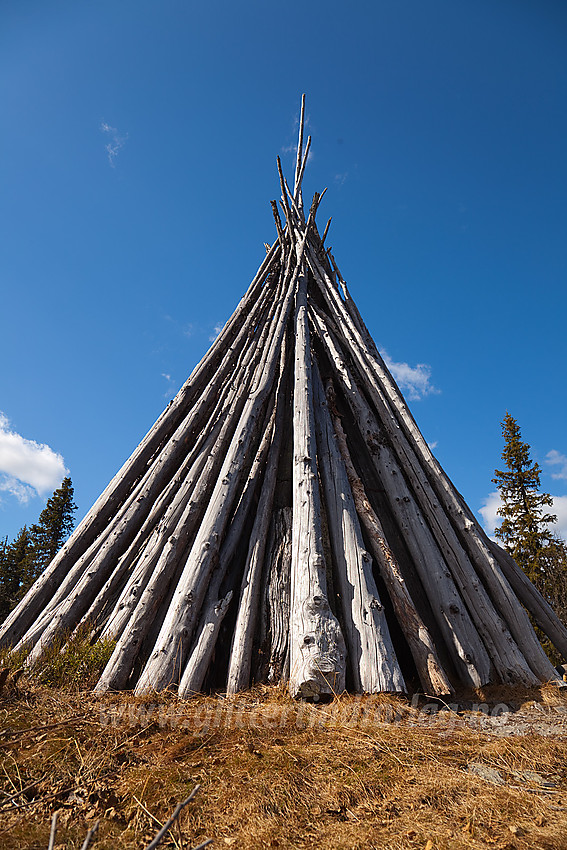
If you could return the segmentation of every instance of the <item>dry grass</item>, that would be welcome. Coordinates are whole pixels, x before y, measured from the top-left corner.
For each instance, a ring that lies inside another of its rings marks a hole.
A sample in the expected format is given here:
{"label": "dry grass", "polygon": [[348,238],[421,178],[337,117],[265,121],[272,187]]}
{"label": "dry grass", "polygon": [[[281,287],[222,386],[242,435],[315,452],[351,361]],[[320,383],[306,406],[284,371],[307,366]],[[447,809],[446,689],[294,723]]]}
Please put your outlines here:
{"label": "dry grass", "polygon": [[[341,698],[324,707],[293,703],[280,689],[259,687],[231,701],[218,697],[198,697],[186,703],[167,695],[145,700],[119,695],[96,699],[88,692],[57,690],[21,679],[16,689],[7,690],[0,704],[0,741],[2,745],[0,772],[1,848],[47,848],[51,813],[59,810],[58,848],[80,848],[87,828],[101,819],[97,848],[119,850],[142,848],[197,781],[203,786],[163,846],[189,848],[210,836],[214,847],[255,848],[495,848],[567,848],[567,782],[564,739],[534,735],[501,738],[468,728],[464,719],[450,712],[429,720],[419,708],[393,697]],[[567,711],[567,698],[546,688],[540,692],[498,691],[464,695],[476,702],[534,704],[550,712],[555,707]],[[502,785],[467,770],[469,764],[481,764]]]}

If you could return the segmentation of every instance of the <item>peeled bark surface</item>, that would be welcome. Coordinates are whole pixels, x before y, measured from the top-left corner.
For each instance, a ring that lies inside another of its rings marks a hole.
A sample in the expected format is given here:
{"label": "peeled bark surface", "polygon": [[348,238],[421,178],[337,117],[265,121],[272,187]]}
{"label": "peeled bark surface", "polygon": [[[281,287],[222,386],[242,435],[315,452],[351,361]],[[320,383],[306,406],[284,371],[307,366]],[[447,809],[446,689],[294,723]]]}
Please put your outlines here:
{"label": "peeled bark surface", "polygon": [[268,682],[287,681],[289,677],[289,635],[290,613],[290,585],[292,550],[292,509],[285,506],[274,514],[269,550],[267,597],[270,637],[270,653],[268,661]]}
{"label": "peeled bark surface", "polygon": [[173,688],[183,697],[216,686],[232,694],[260,678],[286,682],[293,697],[326,700],[350,685],[359,692],[403,691],[412,674],[410,650],[423,690],[436,695],[450,694],[453,685],[482,686],[490,682],[529,685],[558,679],[532,628],[525,606],[559,650],[567,656],[567,629],[508,555],[490,541],[431,452],[374,343],[330,250],[324,249],[330,218],[321,239],[314,219],[324,193],[315,193],[306,219],[301,188],[312,140],[303,145],[305,105],[303,100],[292,192],[277,158],[283,220],[275,200],[272,205],[277,237],[229,321],[190,377],[32,588],[0,628],[0,643],[29,651],[28,663],[36,663],[50,644],[84,624],[93,640],[111,637],[117,644],[95,690],[133,688],[137,694]]}
{"label": "peeled bark surface", "polygon": [[318,369],[313,369],[315,396],[318,455],[327,510],[328,525],[337,569],[348,649],[356,691],[370,693],[381,692],[406,692],[406,687],[391,639],[384,611],[372,572],[372,556],[366,551],[345,464],[338,448]]}
{"label": "peeled bark surface", "polygon": [[[380,522],[368,499],[362,483],[354,468],[340,419],[336,413],[332,417],[337,441],[345,466],[357,512],[362,524],[366,530],[372,552],[386,586],[398,620],[411,651],[424,691],[433,695],[447,695],[455,692],[439,659],[434,643],[428,630],[417,610],[409,592],[399,566],[387,542],[385,534]],[[330,407],[334,410],[334,390],[330,385],[326,391]]]}
{"label": "peeled bark surface", "polygon": [[346,650],[338,621],[332,612],[327,598],[326,579],[326,566],[323,552],[318,481],[317,476],[310,345],[307,312],[307,280],[304,275],[300,280],[296,301],[295,336],[296,341],[293,427],[294,441],[293,474],[293,535],[292,540],[289,689],[292,696],[318,699],[341,692],[345,688]]}

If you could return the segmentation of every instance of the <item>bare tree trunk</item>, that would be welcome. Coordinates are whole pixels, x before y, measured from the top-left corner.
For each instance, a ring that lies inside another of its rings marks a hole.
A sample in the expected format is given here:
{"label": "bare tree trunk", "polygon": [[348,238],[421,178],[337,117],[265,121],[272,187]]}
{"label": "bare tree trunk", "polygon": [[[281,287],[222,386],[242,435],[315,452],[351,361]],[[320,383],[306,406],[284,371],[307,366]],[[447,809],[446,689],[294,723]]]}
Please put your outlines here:
{"label": "bare tree trunk", "polygon": [[273,435],[255,521],[252,529],[242,583],[236,624],[232,642],[227,682],[227,693],[232,694],[249,686],[253,643],[260,595],[262,570],[275,490],[283,433],[284,396],[283,371],[286,365],[282,362],[280,373],[280,381],[276,401],[276,416]]}
{"label": "bare tree trunk", "polygon": [[388,503],[405,542],[453,661],[463,682],[475,688],[490,682],[490,661],[484,645],[475,628],[445,561],[431,533],[390,449],[382,439],[374,416],[358,389],[346,365],[344,357],[329,329],[322,326],[319,317],[312,311],[312,316],[334,372],[341,386],[361,435],[368,447],[371,458],[381,483],[388,496]]}
{"label": "bare tree trunk", "polygon": [[344,462],[336,443],[336,439],[318,369],[314,362],[313,375],[317,453],[325,498],[329,531],[338,575],[346,639],[356,691],[370,693],[381,692],[406,692],[406,687],[391,639],[384,611],[373,576],[371,555],[366,551]]}
{"label": "bare tree trunk", "polygon": [[290,669],[289,690],[293,697],[310,697],[315,699],[342,691],[345,686],[346,650],[339,625],[330,608],[326,592],[326,570],[322,541],[319,492],[317,475],[311,370],[311,358],[307,312],[307,278],[301,275],[296,301],[295,348],[293,495],[293,526],[291,580],[290,649]]}
{"label": "bare tree trunk", "polygon": [[269,622],[270,645],[268,664],[268,678],[269,682],[286,681],[289,677],[289,640],[290,618],[290,582],[292,551],[292,508],[284,507],[274,513],[268,549],[269,555],[267,570],[267,598]]}
{"label": "bare tree trunk", "polygon": [[220,541],[235,499],[241,464],[257,435],[265,402],[273,386],[276,370],[276,365],[289,315],[296,275],[294,271],[277,318],[273,320],[272,338],[266,348],[266,355],[257,370],[250,395],[246,402],[230,447],[217,480],[207,509],[149,661],[146,665],[136,688],[137,693],[163,689],[177,678],[183,666],[211,572],[218,557]]}
{"label": "bare tree trunk", "polygon": [[388,591],[398,623],[401,627],[413,657],[422,686],[426,693],[434,695],[445,695],[453,693],[453,689],[446,673],[439,659],[431,636],[414,604],[398,564],[388,544],[381,524],[367,497],[364,487],[354,468],[341,422],[335,408],[334,390],[330,382],[326,392],[337,441],[346,469],[358,515],[366,531],[372,552]]}
{"label": "bare tree trunk", "polygon": [[[378,410],[383,425],[389,432],[405,472],[419,482],[416,494],[440,545],[450,551],[451,566],[462,585],[463,593],[481,597],[472,605],[475,611],[487,611],[482,617],[483,638],[488,642],[493,660],[504,681],[515,681],[518,675],[526,684],[546,680],[556,675],[532,628],[526,613],[517,603],[511,588],[482,539],[478,524],[465,515],[456,490],[434,457],[410,413],[398,388],[378,353],[369,349],[337,293],[329,285],[320,287],[332,314],[340,321],[351,351],[366,377],[366,385]],[[491,600],[479,581],[472,579],[468,563],[478,570],[500,613],[496,612]],[[318,269],[322,282],[326,274],[318,262],[314,249],[309,246],[307,253],[308,261]],[[469,554],[466,559],[461,556],[462,544]],[[459,540],[454,530],[459,530]]]}
{"label": "bare tree trunk", "polygon": [[275,243],[260,267],[247,292],[240,302],[215,344],[196,367],[173,401],[168,406],[130,457],[112,480],[72,535],[20,603],[0,627],[0,645],[16,644],[24,634],[51,598],[71,567],[89,548],[125,499],[156,453],[175,431],[197,397],[206,385],[243,325],[250,316],[251,309],[262,290],[263,283],[277,263],[280,251],[279,243]]}

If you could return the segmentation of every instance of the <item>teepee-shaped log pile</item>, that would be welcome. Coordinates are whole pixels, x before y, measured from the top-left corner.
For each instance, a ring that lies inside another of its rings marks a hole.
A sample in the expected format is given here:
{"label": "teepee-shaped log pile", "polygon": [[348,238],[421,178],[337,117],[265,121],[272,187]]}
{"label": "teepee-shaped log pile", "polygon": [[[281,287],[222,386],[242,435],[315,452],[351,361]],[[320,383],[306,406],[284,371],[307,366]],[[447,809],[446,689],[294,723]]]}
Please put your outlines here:
{"label": "teepee-shaped log pile", "polygon": [[277,234],[245,296],[205,357],[68,541],[1,628],[2,643],[27,648],[33,663],[56,636],[89,622],[94,639],[113,637],[117,644],[95,690],[134,688],[138,694],[175,686],[183,697],[210,687],[235,692],[258,680],[287,680],[291,695],[317,699],[347,688],[358,692],[403,691],[413,677],[428,694],[447,694],[458,684],[481,686],[489,682],[534,684],[556,678],[530,623],[526,608],[560,651],[567,656],[567,630],[512,560],[487,538],[430,451],[373,342],[334,261],[314,223],[320,197],[317,193],[306,217],[300,189],[311,140],[303,147],[303,105],[293,192],[289,189],[278,162],[285,225],[272,201]]}

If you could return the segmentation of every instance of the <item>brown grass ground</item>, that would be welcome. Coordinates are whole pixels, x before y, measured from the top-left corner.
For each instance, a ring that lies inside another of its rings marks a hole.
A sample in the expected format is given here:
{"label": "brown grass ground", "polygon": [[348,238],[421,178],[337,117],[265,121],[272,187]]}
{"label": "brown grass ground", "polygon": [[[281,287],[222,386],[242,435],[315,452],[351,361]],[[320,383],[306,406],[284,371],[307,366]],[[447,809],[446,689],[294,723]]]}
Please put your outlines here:
{"label": "brown grass ground", "polygon": [[551,688],[523,694],[493,691],[467,696],[490,707],[514,699],[521,715],[530,705],[545,719],[547,736],[538,733],[501,737],[470,727],[475,716],[447,711],[431,719],[420,705],[392,697],[342,698],[322,707],[293,703],[280,689],[259,687],[232,700],[203,696],[183,703],[168,695],[140,701],[122,694],[95,699],[89,692],[69,692],[22,682],[0,701],[0,848],[47,848],[52,812],[59,811],[56,848],[80,848],[88,827],[101,820],[96,848],[118,850],[144,847],[176,806],[198,782],[202,788],[163,845],[187,850],[210,836],[217,848],[476,848],[560,850],[567,847],[567,740],[553,724],[567,713],[567,698]]}

